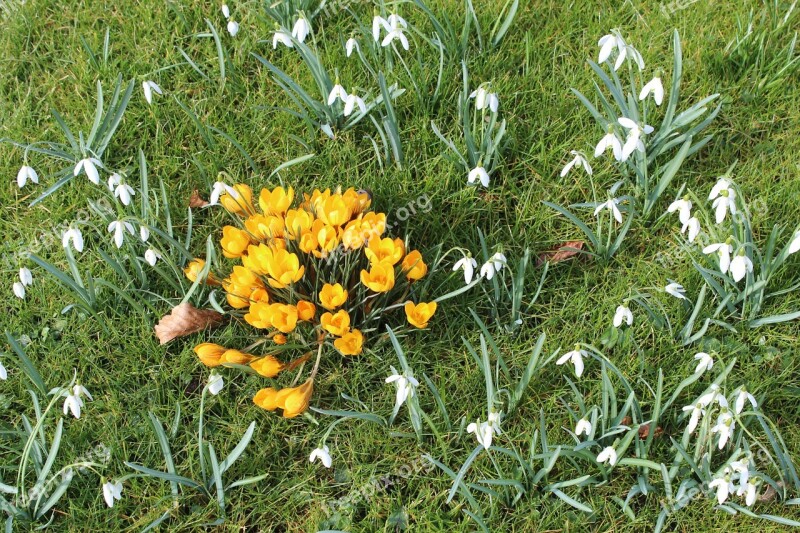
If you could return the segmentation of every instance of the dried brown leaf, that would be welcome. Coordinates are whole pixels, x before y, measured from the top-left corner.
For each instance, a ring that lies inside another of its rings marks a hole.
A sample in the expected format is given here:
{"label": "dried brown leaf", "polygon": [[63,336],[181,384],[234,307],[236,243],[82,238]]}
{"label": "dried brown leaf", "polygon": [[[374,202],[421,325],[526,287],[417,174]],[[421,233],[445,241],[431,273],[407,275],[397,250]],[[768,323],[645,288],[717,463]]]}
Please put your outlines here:
{"label": "dried brown leaf", "polygon": [[[640,438],[644,439],[648,437],[650,433],[650,424],[646,423],[641,425],[638,430],[638,434]],[[654,435],[655,438],[661,437],[663,434],[663,428],[657,425]]]}
{"label": "dried brown leaf", "polygon": [[552,264],[568,260],[578,255],[585,245],[585,241],[569,241],[561,245],[557,250],[541,254],[537,260],[537,266],[541,266],[544,262],[549,262]]}
{"label": "dried brown leaf", "polygon": [[174,339],[204,330],[204,329],[217,326],[223,321],[223,315],[213,310],[201,310],[196,308],[189,303],[183,303],[174,308],[169,314],[164,316],[154,328],[157,337],[162,345]]}
{"label": "dried brown leaf", "polygon": [[210,204],[207,201],[201,197],[199,192],[196,188],[191,194],[189,201],[189,207],[195,208],[204,207]]}

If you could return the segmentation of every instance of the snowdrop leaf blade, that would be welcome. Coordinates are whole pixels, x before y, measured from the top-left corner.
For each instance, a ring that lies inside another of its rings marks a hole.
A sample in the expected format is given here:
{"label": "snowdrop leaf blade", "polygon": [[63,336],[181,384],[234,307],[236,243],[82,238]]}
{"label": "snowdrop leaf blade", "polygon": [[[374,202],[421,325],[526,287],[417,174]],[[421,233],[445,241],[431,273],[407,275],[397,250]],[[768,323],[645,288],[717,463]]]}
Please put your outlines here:
{"label": "snowdrop leaf blade", "polygon": [[46,395],[49,389],[48,389],[43,380],[36,367],[27,356],[22,346],[18,343],[16,339],[10,332],[6,331],[5,334],[8,343],[16,354],[22,364],[22,368],[28,378],[33,384],[42,394]]}
{"label": "snowdrop leaf blade", "polygon": [[544,201],[543,204],[557,211],[568,219],[580,229],[582,230],[592,244],[595,250],[599,249],[600,245],[599,239],[596,235],[587,225],[568,210],[556,204],[550,202]]}

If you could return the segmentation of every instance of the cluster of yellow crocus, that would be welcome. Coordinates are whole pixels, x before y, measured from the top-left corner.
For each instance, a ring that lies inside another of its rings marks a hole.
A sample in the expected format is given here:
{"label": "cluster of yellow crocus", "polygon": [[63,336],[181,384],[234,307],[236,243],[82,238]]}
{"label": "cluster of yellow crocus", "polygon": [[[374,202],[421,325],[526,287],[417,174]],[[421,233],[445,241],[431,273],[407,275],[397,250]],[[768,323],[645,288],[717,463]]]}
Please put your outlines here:
{"label": "cluster of yellow crocus", "polygon": [[[220,197],[219,203],[240,219],[240,224],[223,226],[220,244],[224,257],[237,262],[226,277],[216,277],[210,272],[204,282],[223,287],[233,314],[263,333],[264,338],[254,344],[265,348],[266,355],[256,356],[209,343],[200,344],[194,350],[206,366],[231,365],[248,365],[264,377],[275,378],[279,373],[302,365],[307,357],[285,365],[275,356],[288,349],[317,350],[318,358],[309,378],[300,386],[277,389],[271,387],[260,390],[253,400],[256,404],[267,410],[281,409],[287,418],[296,416],[307,409],[323,345],[332,345],[341,355],[354,356],[362,354],[366,334],[378,330],[389,317],[384,311],[404,307],[408,325],[425,329],[437,308],[437,303],[415,303],[407,300],[412,284],[427,275],[428,268],[419,250],[408,251],[404,239],[385,237],[386,214],[369,211],[371,200],[369,193],[351,188],[345,191],[315,190],[295,204],[295,191],[291,188],[262,189],[256,198],[248,184],[237,184]],[[196,259],[185,268],[186,277],[195,282],[207,266],[202,259]]]}

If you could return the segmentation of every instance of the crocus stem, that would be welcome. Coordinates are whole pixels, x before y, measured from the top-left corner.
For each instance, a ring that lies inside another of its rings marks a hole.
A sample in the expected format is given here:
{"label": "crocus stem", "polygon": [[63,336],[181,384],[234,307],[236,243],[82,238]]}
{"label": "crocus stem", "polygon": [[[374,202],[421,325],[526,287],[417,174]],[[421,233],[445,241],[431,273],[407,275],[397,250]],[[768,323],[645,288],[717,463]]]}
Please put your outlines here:
{"label": "crocus stem", "polygon": [[324,336],[319,342],[319,347],[316,360],[309,379],[314,379],[318,370],[321,359],[322,350],[324,346]]}

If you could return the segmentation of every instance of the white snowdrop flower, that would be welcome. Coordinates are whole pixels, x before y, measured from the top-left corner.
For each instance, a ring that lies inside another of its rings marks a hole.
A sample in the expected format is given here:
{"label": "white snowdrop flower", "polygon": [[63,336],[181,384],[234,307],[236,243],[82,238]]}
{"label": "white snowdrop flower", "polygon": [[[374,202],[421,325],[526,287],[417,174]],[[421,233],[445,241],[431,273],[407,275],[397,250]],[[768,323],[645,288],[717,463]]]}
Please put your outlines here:
{"label": "white snowdrop flower", "polygon": [[361,50],[357,40],[352,37],[347,40],[345,44],[346,54],[347,58],[351,56],[354,50]]}
{"label": "white snowdrop flower", "polygon": [[380,32],[382,28],[387,32],[391,31],[389,23],[387,20],[380,16],[377,15],[373,17],[372,26],[372,34],[374,42],[380,42]]}
{"label": "white snowdrop flower", "polygon": [[2,363],[0,363],[0,380],[7,380],[8,375],[6,369]]}
{"label": "white snowdrop flower", "polygon": [[727,499],[729,495],[730,491],[731,484],[728,475],[720,478],[716,478],[709,483],[709,488],[716,489],[716,494],[717,500],[720,505],[724,503]]}
{"label": "white snowdrop flower", "polygon": [[753,272],[753,264],[750,258],[744,254],[744,250],[741,250],[731,261],[729,270],[735,282],[738,282],[748,274]]}
{"label": "white snowdrop flower", "polygon": [[619,200],[615,198],[612,198],[607,201],[600,204],[595,208],[594,215],[597,217],[603,209],[607,209],[612,212],[614,219],[619,223],[623,222],[622,215],[618,207]]}
{"label": "white snowdrop flower", "polygon": [[149,249],[145,252],[144,257],[145,261],[151,266],[155,266],[157,262],[160,258],[161,254],[157,252],[152,249]]}
{"label": "white snowdrop flower", "polygon": [[497,252],[491,256],[487,262],[482,265],[480,272],[481,277],[484,277],[489,280],[493,278],[496,272],[500,271],[507,263],[507,258],[501,252]]}
{"label": "white snowdrop flower", "polygon": [[[388,32],[381,43],[383,47],[388,46],[393,40],[399,40],[404,50],[409,51],[409,42],[403,31],[407,28],[407,23],[403,18],[396,14],[391,14],[382,26]],[[373,38],[375,35],[375,22],[373,22]]]}
{"label": "white snowdrop flower", "polygon": [[79,384],[75,384],[71,392],[65,392],[65,401],[63,405],[63,413],[66,415],[69,411],[76,419],[80,418],[82,408],[84,404],[82,396],[86,396],[89,400],[93,400],[92,396],[86,388]]}
{"label": "white snowdrop flower", "polygon": [[713,384],[708,388],[710,389],[698,398],[697,403],[703,407],[706,407],[710,405],[714,402],[717,402],[720,406],[727,407],[728,405],[727,401],[724,396],[720,393],[720,389],[718,385]]}
{"label": "white snowdrop flower", "polygon": [[604,463],[608,462],[610,466],[614,466],[618,460],[618,456],[616,451],[613,447],[609,446],[603,449],[598,455],[596,459],[598,463]]}
{"label": "white snowdrop flower", "polygon": [[465,285],[471,283],[474,273],[474,271],[477,267],[477,261],[473,257],[469,256],[465,256],[455,263],[453,267],[453,271],[464,269],[464,275]]}
{"label": "white snowdrop flower", "polygon": [[227,22],[226,28],[228,32],[231,37],[236,37],[240,29],[240,27],[239,23],[233,20],[231,20]]}
{"label": "white snowdrop flower", "polygon": [[385,383],[394,383],[396,387],[396,398],[395,409],[397,409],[405,403],[407,399],[413,396],[416,388],[419,384],[415,377],[409,372],[401,374],[392,366],[390,366],[390,370],[394,373],[385,379]]}
{"label": "white snowdrop flower", "polygon": [[325,445],[321,448],[317,448],[312,451],[309,457],[309,461],[314,463],[318,458],[325,468],[330,468],[332,465],[332,458],[328,447],[329,446]]}
{"label": "white snowdrop flower", "polygon": [[32,272],[28,268],[22,267],[19,271],[19,278],[21,283],[25,286],[29,286],[33,283]]}
{"label": "white snowdrop flower", "polygon": [[620,328],[624,321],[628,326],[631,326],[633,321],[633,316],[631,311],[627,305],[624,304],[617,307],[615,313],[613,320],[613,324],[615,328]]}
{"label": "white snowdrop flower", "polygon": [[754,481],[747,481],[747,486],[745,492],[745,502],[748,507],[752,506],[755,502],[757,498],[757,487]]}
{"label": "white snowdrop flower", "polygon": [[488,108],[494,113],[498,112],[499,106],[499,99],[496,93],[490,91],[486,88],[490,85],[487,83],[480,86],[468,96],[471,99],[475,98],[476,109],[481,110]]}
{"label": "white snowdrop flower", "polygon": [[584,434],[588,437],[591,433],[592,429],[592,425],[590,421],[585,418],[581,418],[577,423],[575,428],[575,432],[576,436],[580,436]]}
{"label": "white snowdrop flower", "polygon": [[23,188],[25,184],[30,181],[38,185],[39,179],[37,172],[31,167],[27,165],[23,165],[18,172],[16,181],[19,188]]}
{"label": "white snowdrop flower", "polygon": [[609,59],[615,47],[617,48],[618,53],[624,62],[624,60],[626,53],[626,43],[616,30],[615,30],[610,34],[605,35],[599,39],[598,44],[600,48],[598,59],[598,63],[603,63]]}
{"label": "white snowdrop flower", "polygon": [[222,375],[215,372],[212,372],[209,378],[207,386],[209,392],[213,395],[218,395],[224,386],[224,379]]}
{"label": "white snowdrop flower", "polygon": [[484,449],[488,450],[491,446],[491,445],[495,431],[493,425],[488,422],[482,422],[478,419],[476,422],[470,423],[467,427],[468,433],[474,433],[479,443]]}
{"label": "white snowdrop flower", "polygon": [[645,147],[642,139],[643,135],[653,133],[654,129],[651,125],[645,125],[641,126],[634,121],[626,117],[621,117],[617,120],[621,126],[629,130],[625,143],[622,148],[621,157],[621,161],[626,161],[635,150],[644,153]]}
{"label": "white snowdrop flower", "polygon": [[669,205],[667,212],[669,213],[673,213],[677,211],[679,214],[679,219],[682,224],[687,224],[687,223],[691,217],[692,202],[685,197],[674,201]]}
{"label": "white snowdrop flower", "polygon": [[224,193],[229,195],[233,199],[238,201],[240,198],[238,191],[234,188],[222,182],[217,181],[213,186],[211,194],[209,200],[209,205],[218,205],[220,196]]}
{"label": "white snowdrop flower", "polygon": [[298,41],[303,42],[311,31],[311,27],[310,23],[302,13],[295,23],[292,30],[292,36],[296,38]]}
{"label": "white snowdrop flower", "polygon": [[729,466],[732,470],[738,477],[741,487],[737,493],[739,495],[743,494],[743,489],[747,482],[750,476],[749,467],[749,460],[745,457],[744,459],[731,462]]}
{"label": "white snowdrop flower", "polygon": [[338,98],[343,104],[347,104],[348,95],[343,86],[340,84],[338,78],[329,94],[327,102],[329,106],[334,104]]}
{"label": "white snowdrop flower", "polygon": [[560,174],[562,178],[566,176],[570,171],[574,167],[579,168],[581,166],[590,177],[594,173],[586,158],[583,153],[575,150],[572,150],[570,153],[574,156],[572,160],[567,163],[562,170]]}
{"label": "white snowdrop flower", "polygon": [[800,229],[795,234],[792,241],[790,243],[788,249],[788,254],[790,255],[800,251]]}
{"label": "white snowdrop flower", "polygon": [[136,194],[134,189],[126,183],[119,183],[114,190],[114,196],[120,200],[123,205],[128,206],[131,202],[132,196]]}
{"label": "white snowdrop flower", "polygon": [[114,241],[117,247],[117,248],[121,248],[124,241],[124,233],[127,229],[128,234],[134,235],[134,230],[132,225],[128,222],[117,220],[110,223],[108,227],[108,232],[114,233]]}
{"label": "white snowdrop flower", "polygon": [[150,236],[150,231],[148,227],[144,225],[141,225],[139,229],[140,237],[140,238],[143,243],[148,241],[148,240]]}
{"label": "white snowdrop flower", "polygon": [[688,239],[689,243],[693,243],[699,234],[701,229],[699,220],[695,217],[691,217],[683,224],[681,232],[682,234],[688,232]]}
{"label": "white snowdrop flower", "polygon": [[657,106],[659,106],[663,103],[664,91],[662,81],[658,73],[654,78],[645,85],[642,88],[639,95],[640,102],[648,97],[651,93]]}
{"label": "white snowdrop flower", "polygon": [[221,10],[224,17],[226,19],[230,18],[230,11],[228,6],[226,5],[228,4],[224,4],[221,6]]}
{"label": "white snowdrop flower", "polygon": [[749,401],[749,402],[755,410],[758,406],[756,400],[752,394],[747,391],[744,387],[740,387],[736,394],[736,399],[734,405],[735,413],[740,414],[744,408],[745,402]]}
{"label": "white snowdrop flower", "polygon": [[688,427],[687,425],[687,430],[689,433],[693,433],[697,426],[701,417],[705,414],[701,404],[699,403],[694,405],[684,406],[682,409],[683,412],[691,412]]}
{"label": "white snowdrop flower", "polygon": [[111,192],[113,192],[117,185],[123,182],[122,176],[115,172],[110,175],[108,179],[108,187]]}
{"label": "white snowdrop flower", "polygon": [[103,496],[106,503],[109,508],[113,508],[115,500],[120,500],[123,487],[121,482],[117,481],[116,483],[109,481],[103,484],[102,487]]}
{"label": "white snowdrop flower", "polygon": [[16,297],[20,299],[25,299],[26,293],[25,286],[20,282],[15,282],[12,287],[13,292]]}
{"label": "white snowdrop flower", "polygon": [[97,169],[98,166],[102,167],[102,163],[96,158],[84,158],[77,163],[73,171],[73,175],[77,177],[82,171],[85,172],[88,178],[92,183],[96,184],[100,183],[99,173]]}
{"label": "white snowdrop flower", "polygon": [[473,184],[477,181],[481,183],[484,187],[488,187],[490,182],[490,177],[488,173],[483,166],[479,165],[479,166],[471,170],[468,174],[468,183]]}
{"label": "white snowdrop flower", "polygon": [[706,371],[710,370],[713,366],[714,361],[712,357],[708,353],[702,352],[698,352],[693,358],[698,361],[698,363],[695,369],[695,374],[701,374]]}
{"label": "white snowdrop flower", "polygon": [[356,95],[354,91],[346,97],[345,102],[344,112],[344,116],[349,116],[354,110],[356,105],[362,114],[366,114],[367,110],[366,105],[363,99]]}
{"label": "white snowdrop flower", "polygon": [[610,148],[616,161],[622,161],[622,145],[620,140],[614,131],[613,125],[609,125],[605,136],[600,140],[596,146],[594,154],[595,158],[599,158],[602,154]]}
{"label": "white snowdrop flower", "polygon": [[718,449],[723,449],[732,435],[734,430],[735,424],[733,418],[727,410],[728,409],[723,409],[721,413],[719,414],[716,425],[711,428],[711,433],[718,433],[719,435]]}
{"label": "white snowdrop flower", "polygon": [[684,287],[680,284],[675,282],[671,282],[664,289],[665,292],[679,299],[687,299],[685,295],[685,291]]}
{"label": "white snowdrop flower", "polygon": [[293,48],[294,46],[291,35],[285,31],[278,29],[274,32],[272,41],[273,49],[277,48],[279,43],[284,45],[289,48]]}
{"label": "white snowdrop flower", "polygon": [[735,202],[736,192],[728,180],[724,178],[720,178],[711,191],[709,195],[709,200],[713,200],[712,206],[715,210],[715,215],[716,223],[719,224],[723,222],[729,209],[732,215],[736,214],[736,207]]}
{"label": "white snowdrop flower", "polygon": [[732,245],[727,242],[722,243],[714,243],[703,248],[703,253],[707,255],[713,254],[717,254],[719,262],[719,267],[722,274],[727,273],[730,267],[731,260],[730,256],[733,251]]}
{"label": "white snowdrop flower", "polygon": [[573,350],[562,355],[556,362],[557,365],[562,365],[569,361],[574,365],[576,377],[580,378],[584,370],[584,365],[583,358],[590,356],[586,350],[581,349],[579,344],[576,344]]}
{"label": "white snowdrop flower", "polygon": [[145,80],[142,85],[145,99],[148,104],[152,104],[153,92],[159,95],[163,95],[163,91],[157,83],[151,80]]}
{"label": "white snowdrop flower", "polygon": [[75,250],[82,253],[84,246],[84,242],[82,234],[80,230],[76,228],[69,228],[63,233],[62,238],[62,245],[64,248],[68,247],[71,242]]}

